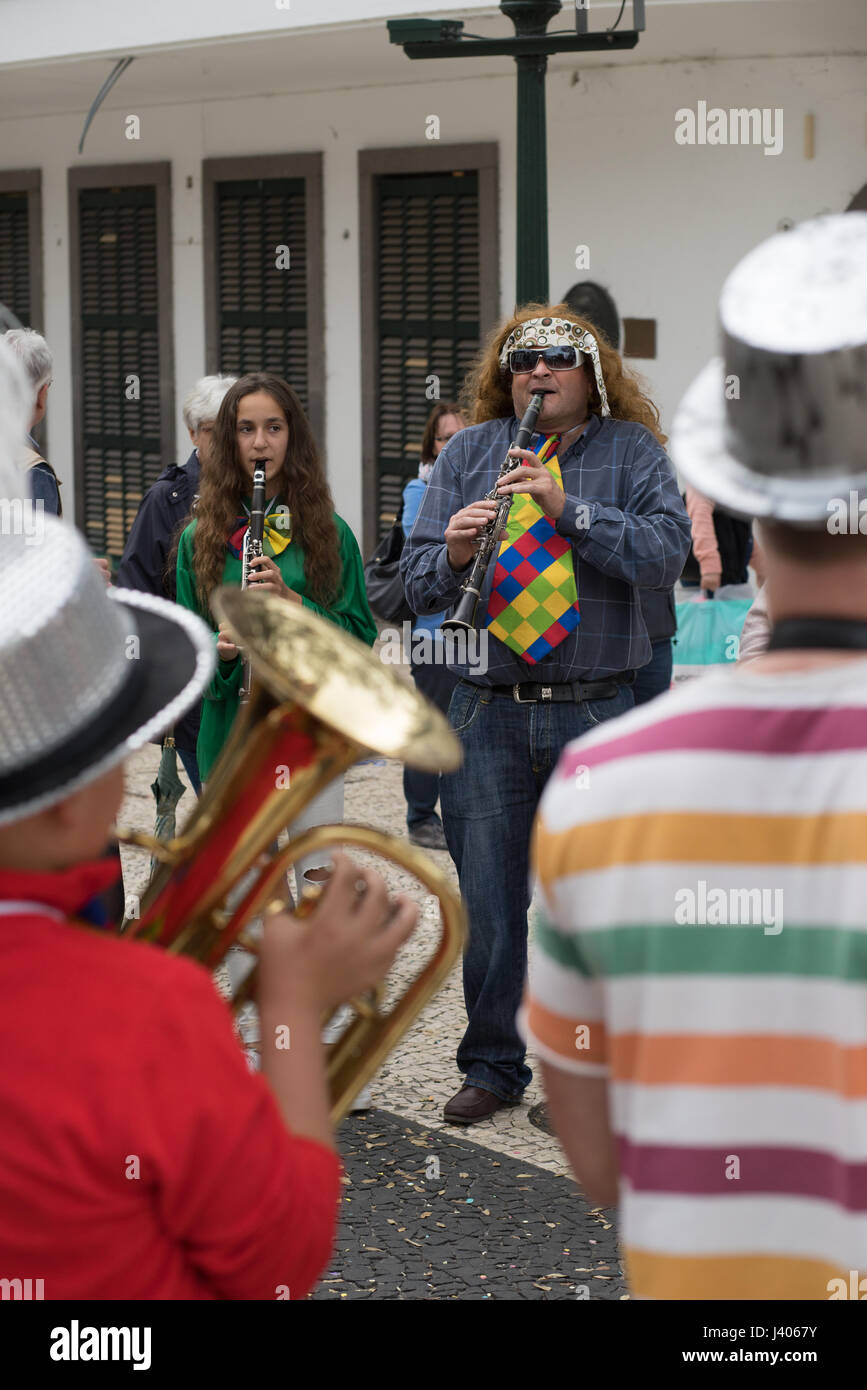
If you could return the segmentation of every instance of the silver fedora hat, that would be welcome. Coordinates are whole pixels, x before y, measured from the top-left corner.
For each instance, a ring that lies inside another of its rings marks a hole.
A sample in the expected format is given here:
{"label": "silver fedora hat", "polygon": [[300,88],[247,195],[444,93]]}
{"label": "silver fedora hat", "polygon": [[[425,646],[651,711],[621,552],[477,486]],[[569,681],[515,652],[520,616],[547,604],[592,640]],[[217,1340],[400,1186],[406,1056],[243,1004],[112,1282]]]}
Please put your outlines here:
{"label": "silver fedora hat", "polygon": [[[99,777],[173,724],[203,692],[215,665],[214,640],[205,623],[183,608],[148,594],[107,589],[82,537],[67,523],[35,511],[0,544],[0,825],[37,813]],[[14,510],[7,513],[14,523],[20,514]]]}
{"label": "silver fedora hat", "polygon": [[761,243],[738,264],[725,281],[719,306],[723,353],[704,368],[686,392],[673,421],[670,454],[678,470],[697,490],[736,514],[814,528],[826,526],[834,498],[867,497],[867,214],[849,213],[817,218]]}

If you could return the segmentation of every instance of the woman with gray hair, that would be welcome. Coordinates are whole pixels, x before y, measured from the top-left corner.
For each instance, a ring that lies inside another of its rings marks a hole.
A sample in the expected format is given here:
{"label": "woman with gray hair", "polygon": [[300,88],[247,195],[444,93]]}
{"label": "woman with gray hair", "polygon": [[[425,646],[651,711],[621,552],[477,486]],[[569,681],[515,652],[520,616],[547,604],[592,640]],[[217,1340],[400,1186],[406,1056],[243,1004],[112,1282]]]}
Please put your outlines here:
{"label": "woman with gray hair", "polygon": [[21,466],[29,470],[32,499],[36,503],[41,503],[45,513],[61,516],[60,482],[53,468],[43,456],[32,432],[45,416],[47,405],[47,394],[52,383],[53,367],[53,355],[44,337],[31,328],[20,327],[11,329],[4,334],[4,340],[12,349],[23,366],[32,393],[29,417],[28,433],[18,459]]}
{"label": "woman with gray hair", "polygon": [[233,376],[223,375],[210,375],[199,379],[184,399],[182,410],[184,422],[197,451],[201,450],[202,444],[209,441],[218,412],[227,391],[237,378]]}
{"label": "woman with gray hair", "polygon": [[[172,464],[163,472],[144,497],[128,537],[117,573],[117,582],[121,587],[149,592],[161,597],[175,598],[175,567],[169,561],[178,532],[186,522],[199,490],[200,468],[207,468],[210,458],[214,423],[224,396],[236,377],[212,374],[198,380],[183,401],[183,418],[194,449],[184,465]],[[200,784],[195,754],[200,711],[197,705],[176,725],[175,736],[177,749],[194,790],[198,795]]]}

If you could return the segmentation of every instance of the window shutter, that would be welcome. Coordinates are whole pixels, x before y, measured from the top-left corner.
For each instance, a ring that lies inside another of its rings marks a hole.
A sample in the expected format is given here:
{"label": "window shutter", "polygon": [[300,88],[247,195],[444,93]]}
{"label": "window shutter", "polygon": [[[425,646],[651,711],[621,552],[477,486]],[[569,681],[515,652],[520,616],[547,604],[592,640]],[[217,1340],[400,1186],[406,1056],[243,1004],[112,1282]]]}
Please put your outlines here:
{"label": "window shutter", "polygon": [[264,369],[285,378],[297,393],[304,409],[308,412],[307,271],[305,181],[301,177],[218,182],[215,186],[217,261],[217,304],[220,371],[236,375]]}
{"label": "window shutter", "polygon": [[437,399],[456,398],[480,343],[478,175],[474,172],[423,175],[381,175],[377,181],[377,261],[379,357],[377,523],[381,535],[392,525],[406,480],[416,475],[425,423]]}
{"label": "window shutter", "polygon": [[0,304],[11,310],[23,326],[32,326],[28,196],[26,191],[0,193]]}
{"label": "window shutter", "polygon": [[88,188],[79,190],[80,281],[81,287],[81,408],[84,440],[83,515],[85,535],[95,552],[119,558],[142,497],[161,472],[160,362],[158,328],[158,279],[155,186],[106,189]]}

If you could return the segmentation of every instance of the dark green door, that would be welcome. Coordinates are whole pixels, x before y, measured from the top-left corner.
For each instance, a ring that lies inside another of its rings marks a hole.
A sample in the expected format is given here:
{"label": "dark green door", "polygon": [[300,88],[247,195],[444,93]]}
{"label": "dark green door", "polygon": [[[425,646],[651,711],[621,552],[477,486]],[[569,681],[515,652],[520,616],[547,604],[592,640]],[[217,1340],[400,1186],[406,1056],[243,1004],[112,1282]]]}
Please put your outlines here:
{"label": "dark green door", "polygon": [[217,182],[215,187],[218,361],[221,372],[237,375],[264,370],[285,378],[298,395],[306,412],[309,407],[305,180],[299,177]]}
{"label": "dark green door", "polygon": [[469,172],[378,176],[376,183],[376,230],[378,379],[377,526],[381,535],[393,522],[405,481],[417,474],[424,424],[437,399],[447,400],[458,395],[466,373],[480,346],[480,257],[478,174]]}
{"label": "dark green door", "polygon": [[29,208],[27,191],[0,193],[0,332],[14,325],[12,320],[2,313],[7,310],[21,326],[32,327]]}
{"label": "dark green door", "polygon": [[83,477],[77,492],[79,522],[94,552],[119,558],[143,495],[159,475],[172,452],[161,431],[156,188],[152,185],[78,189],[79,247],[81,321],[80,408],[83,427]]}

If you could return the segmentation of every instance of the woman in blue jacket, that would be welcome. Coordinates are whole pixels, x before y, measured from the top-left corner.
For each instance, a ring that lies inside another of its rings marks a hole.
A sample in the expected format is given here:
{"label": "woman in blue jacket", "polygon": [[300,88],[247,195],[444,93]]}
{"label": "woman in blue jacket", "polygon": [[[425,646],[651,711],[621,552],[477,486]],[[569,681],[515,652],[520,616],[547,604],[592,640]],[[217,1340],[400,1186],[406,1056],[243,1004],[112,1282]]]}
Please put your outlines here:
{"label": "woman in blue jacket", "polygon": [[[445,616],[445,611],[416,619],[413,627],[412,658],[412,674],[418,690],[447,714],[456,679],[442,660],[435,659],[438,654],[442,658],[440,626]],[[422,457],[417,476],[407,484],[403,493],[402,527],[405,537],[409,535],[417,515],[437,457],[452,436],[465,427],[466,423],[456,403],[440,402],[434,407],[427,421],[422,442]],[[441,821],[436,809],[439,787],[439,775],[404,767],[404,792],[407,805],[407,822],[410,842],[427,849],[447,850]],[[416,633],[428,633],[428,640],[421,642],[415,640]]]}

